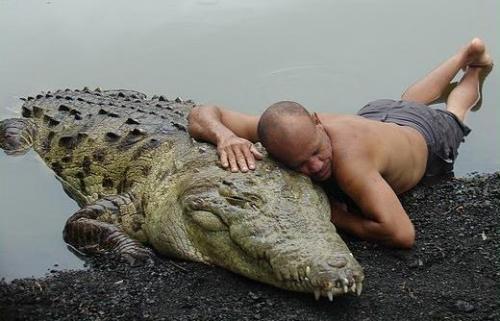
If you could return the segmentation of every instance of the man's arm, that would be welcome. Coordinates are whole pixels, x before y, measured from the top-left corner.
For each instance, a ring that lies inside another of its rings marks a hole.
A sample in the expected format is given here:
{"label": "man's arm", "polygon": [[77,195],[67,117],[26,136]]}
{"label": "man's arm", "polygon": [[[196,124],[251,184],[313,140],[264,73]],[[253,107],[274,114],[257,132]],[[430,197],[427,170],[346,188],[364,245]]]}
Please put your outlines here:
{"label": "man's arm", "polygon": [[353,199],[362,211],[362,215],[353,213],[349,213],[343,208],[332,202],[332,221],[336,226],[349,232],[363,239],[374,240],[389,246],[405,248],[410,248],[414,245],[415,235],[414,227],[397,196],[390,186],[376,170],[370,170],[361,164],[354,164],[352,163],[337,170],[345,170],[338,179],[339,186]]}
{"label": "man's arm", "polygon": [[231,171],[236,172],[240,170],[244,172],[255,168],[255,159],[261,159],[262,156],[252,143],[258,141],[257,128],[259,117],[236,112],[224,109],[214,105],[202,105],[193,108],[188,117],[188,131],[192,137],[210,142],[216,145],[221,161],[222,166],[226,168],[230,167]]}

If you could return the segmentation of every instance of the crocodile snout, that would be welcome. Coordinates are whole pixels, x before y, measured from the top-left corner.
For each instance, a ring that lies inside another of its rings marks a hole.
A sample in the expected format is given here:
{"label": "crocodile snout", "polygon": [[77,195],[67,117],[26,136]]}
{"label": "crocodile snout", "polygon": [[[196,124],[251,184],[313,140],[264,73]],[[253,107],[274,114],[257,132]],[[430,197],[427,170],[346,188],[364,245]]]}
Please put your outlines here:
{"label": "crocodile snout", "polygon": [[276,277],[285,286],[297,291],[306,292],[312,292],[317,300],[322,296],[328,297],[331,302],[334,296],[350,293],[360,295],[362,291],[362,284],[364,277],[362,269],[350,253],[343,255],[337,255],[333,258],[325,260],[320,260],[314,259],[308,260],[303,265],[297,266],[292,264],[279,266],[273,266],[273,270]]}

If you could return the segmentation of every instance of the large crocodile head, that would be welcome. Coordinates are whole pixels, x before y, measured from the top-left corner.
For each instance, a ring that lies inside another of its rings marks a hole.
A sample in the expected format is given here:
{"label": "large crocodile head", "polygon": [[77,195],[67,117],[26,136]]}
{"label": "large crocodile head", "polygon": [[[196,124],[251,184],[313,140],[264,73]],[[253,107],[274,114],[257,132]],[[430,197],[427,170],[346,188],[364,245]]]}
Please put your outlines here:
{"label": "large crocodile head", "polygon": [[[258,168],[252,173],[230,173],[215,166],[207,166],[207,162],[216,164],[215,152],[208,151],[203,157],[204,165],[191,162],[187,166],[178,161],[179,170],[183,173],[175,183],[169,182],[167,187],[162,193],[170,195],[162,206],[154,205],[158,210],[149,217],[156,224],[147,224],[149,237],[155,248],[166,253],[221,266],[256,280],[290,290],[315,293],[317,298],[321,295],[330,297],[349,292],[360,293],[363,277],[362,269],[338,234],[330,220],[330,207],[325,193],[308,178],[283,167],[268,158],[258,164]],[[161,212],[168,211],[170,215]]]}

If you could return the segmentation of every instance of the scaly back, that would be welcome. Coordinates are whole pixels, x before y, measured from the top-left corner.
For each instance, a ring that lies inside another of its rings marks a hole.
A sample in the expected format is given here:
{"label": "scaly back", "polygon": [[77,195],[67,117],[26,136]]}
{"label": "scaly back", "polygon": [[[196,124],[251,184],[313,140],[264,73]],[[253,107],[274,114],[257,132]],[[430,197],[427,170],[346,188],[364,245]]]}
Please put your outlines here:
{"label": "scaly back", "polygon": [[194,103],[190,101],[183,102],[178,98],[171,102],[163,96],[155,96],[148,101],[143,93],[127,90],[91,91],[85,88],[84,90],[62,90],[40,94],[35,97],[28,97],[22,107],[22,115],[33,122],[36,129],[33,138],[33,148],[55,172],[61,180],[66,191],[73,198],[83,205],[107,195],[122,193],[131,187],[135,180],[146,178],[152,164],[145,160],[153,149],[165,148],[166,143],[181,135],[186,137],[187,115]]}

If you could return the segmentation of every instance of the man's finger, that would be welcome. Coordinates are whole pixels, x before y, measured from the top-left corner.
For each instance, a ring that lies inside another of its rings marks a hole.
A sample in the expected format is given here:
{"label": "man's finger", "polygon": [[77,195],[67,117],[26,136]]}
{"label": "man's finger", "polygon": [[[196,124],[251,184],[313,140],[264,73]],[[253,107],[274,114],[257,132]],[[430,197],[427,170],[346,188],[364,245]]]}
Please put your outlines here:
{"label": "man's finger", "polygon": [[232,149],[229,148],[226,150],[230,167],[232,173],[233,172],[237,172],[238,170],[238,168],[236,160],[235,155]]}
{"label": "man's finger", "polygon": [[250,151],[248,148],[243,148],[243,152],[246,159],[247,164],[249,169],[254,170],[255,168],[255,161],[254,156]]}
{"label": "man's finger", "polygon": [[255,157],[255,158],[259,160],[263,159],[263,155],[259,152],[255,146],[255,145],[252,144],[250,147],[250,150]]}
{"label": "man's finger", "polygon": [[227,168],[229,164],[228,163],[228,159],[227,154],[223,149],[220,153],[220,158],[221,164],[223,168]]}
{"label": "man's finger", "polygon": [[241,171],[243,172],[247,172],[248,170],[248,168],[245,157],[240,148],[236,147],[234,150],[237,162]]}

